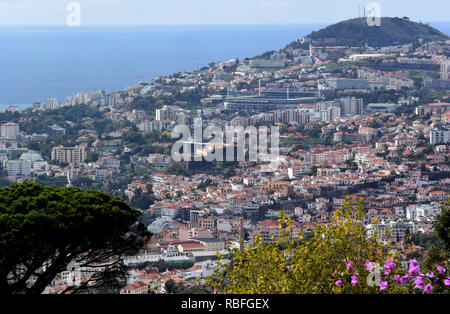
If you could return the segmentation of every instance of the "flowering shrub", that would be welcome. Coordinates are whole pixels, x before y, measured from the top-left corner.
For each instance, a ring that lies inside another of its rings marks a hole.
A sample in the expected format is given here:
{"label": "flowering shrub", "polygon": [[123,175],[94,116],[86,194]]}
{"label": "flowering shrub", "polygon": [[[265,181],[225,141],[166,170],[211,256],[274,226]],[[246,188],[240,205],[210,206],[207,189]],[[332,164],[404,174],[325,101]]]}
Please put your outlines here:
{"label": "flowering shrub", "polygon": [[339,279],[335,281],[335,286],[341,288],[348,286],[355,287],[358,285],[365,285],[374,287],[378,287],[379,291],[385,291],[389,293],[409,293],[420,292],[429,294],[436,290],[440,292],[450,292],[450,275],[447,269],[440,265],[435,265],[435,271],[430,271],[425,274],[421,272],[420,267],[416,259],[409,259],[409,267],[398,267],[396,262],[392,259],[386,259],[384,263],[384,267],[381,267],[376,263],[366,260],[364,267],[369,274],[366,281],[362,280],[358,272],[353,272],[354,268],[351,262],[347,263],[345,272],[340,273]]}
{"label": "flowering shrub", "polygon": [[[358,201],[346,201],[341,209],[335,210],[331,224],[317,224],[313,232],[304,230],[295,230],[291,218],[281,214],[279,221],[281,230],[278,237],[274,237],[273,241],[264,242],[260,236],[255,235],[252,244],[244,246],[242,251],[236,248],[229,254],[225,256],[219,256],[220,260],[214,274],[206,280],[206,284],[214,288],[220,293],[270,294],[335,293],[376,293],[378,288],[359,284],[360,279],[369,274],[364,268],[364,263],[367,259],[376,260],[383,260],[390,256],[389,248],[375,239],[377,235],[367,236],[365,226],[360,222],[366,217],[362,199]],[[348,273],[348,278],[340,276],[341,271]],[[353,282],[354,286],[346,287],[346,281]],[[330,274],[334,274],[334,279],[330,279]]]}
{"label": "flowering shrub", "polygon": [[[206,285],[215,289],[218,293],[237,294],[320,294],[339,293],[343,294],[398,293],[449,293],[450,278],[446,270],[450,268],[449,262],[435,266],[433,270],[421,268],[416,260],[411,260],[409,266],[403,262],[407,258],[398,253],[393,252],[390,245],[377,240],[378,235],[376,231],[369,236],[363,222],[366,218],[363,199],[357,200],[347,199],[341,207],[335,211],[329,224],[316,224],[313,230],[298,230],[293,228],[293,220],[282,214],[279,219],[279,234],[270,241],[264,241],[257,234],[253,238],[253,243],[244,246],[242,250],[235,248],[227,255],[219,255],[219,261],[214,272],[206,281]],[[446,260],[440,256],[438,260]]]}

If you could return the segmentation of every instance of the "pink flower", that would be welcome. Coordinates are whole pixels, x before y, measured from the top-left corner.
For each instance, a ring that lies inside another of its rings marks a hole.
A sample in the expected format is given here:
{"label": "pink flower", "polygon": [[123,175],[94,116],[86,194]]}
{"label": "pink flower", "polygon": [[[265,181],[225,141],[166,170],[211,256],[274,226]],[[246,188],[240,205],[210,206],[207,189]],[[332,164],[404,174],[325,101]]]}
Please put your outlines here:
{"label": "pink flower", "polygon": [[389,261],[387,260],[385,263],[385,268],[389,269],[393,269],[397,267],[396,266],[395,262]]}
{"label": "pink flower", "polygon": [[354,273],[352,277],[351,276],[351,280],[352,286],[356,286],[358,284],[359,280],[359,273]]}
{"label": "pink flower", "polygon": [[347,263],[346,268],[348,269],[346,270],[350,270],[354,269],[354,267],[351,263]]}
{"label": "pink flower", "polygon": [[340,279],[336,281],[335,284],[337,286],[342,286],[343,285],[343,281]]}
{"label": "pink flower", "polygon": [[439,265],[437,266],[437,270],[438,270],[440,274],[444,274],[446,271],[447,270],[443,267]]}
{"label": "pink flower", "polygon": [[424,291],[428,294],[432,291],[433,288],[431,284],[429,284],[424,287]]}
{"label": "pink flower", "polygon": [[434,278],[434,276],[435,276],[433,272],[431,272],[427,274],[427,277],[430,278]]}
{"label": "pink flower", "polygon": [[394,275],[394,280],[398,282],[396,283],[401,283],[402,282],[401,277],[400,275]]}
{"label": "pink flower", "polygon": [[410,266],[410,267],[413,266],[417,266],[417,262],[416,259],[411,259],[409,260]]}
{"label": "pink flower", "polygon": [[450,286],[450,277],[446,277],[448,278],[444,279],[444,283],[446,286]]}
{"label": "pink flower", "polygon": [[382,277],[380,284],[380,291],[387,289],[388,285],[388,282],[383,278]]}
{"label": "pink flower", "polygon": [[372,272],[375,270],[375,266],[373,266],[371,262],[368,260],[367,259],[364,265],[367,269],[368,268],[369,271]]}
{"label": "pink flower", "polygon": [[415,284],[414,288],[423,289],[424,289],[424,285],[423,278],[419,277],[418,276],[414,282]]}
{"label": "pink flower", "polygon": [[405,275],[400,278],[400,279],[402,283],[406,283],[408,282],[410,278],[409,275],[405,274]]}
{"label": "pink flower", "polygon": [[391,271],[391,269],[385,269],[384,272],[385,275],[389,275]]}
{"label": "pink flower", "polygon": [[408,271],[411,276],[417,275],[418,271],[419,273],[420,267],[416,265],[411,265],[410,263],[410,266],[409,271]]}

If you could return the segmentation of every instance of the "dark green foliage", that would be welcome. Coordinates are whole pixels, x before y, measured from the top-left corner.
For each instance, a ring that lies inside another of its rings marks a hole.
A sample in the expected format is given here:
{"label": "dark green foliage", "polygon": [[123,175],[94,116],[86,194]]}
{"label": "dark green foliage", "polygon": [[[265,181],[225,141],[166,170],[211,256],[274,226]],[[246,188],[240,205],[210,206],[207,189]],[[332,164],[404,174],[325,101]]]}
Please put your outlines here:
{"label": "dark green foliage", "polygon": [[428,41],[439,40],[447,40],[448,36],[441,32],[427,25],[410,21],[406,19],[396,18],[382,17],[380,26],[369,26],[365,18],[357,18],[344,21],[329,26],[316,32],[311,33],[308,37],[315,40],[322,40],[328,38],[335,38],[337,44],[354,45],[363,45],[367,42],[371,46],[384,46],[404,44],[415,42],[420,38]]}
{"label": "dark green foliage", "polygon": [[157,262],[146,262],[141,264],[136,267],[138,269],[146,269],[155,267],[158,268],[158,272],[163,272],[167,270],[180,269],[186,269],[190,268],[194,265],[194,261],[173,262],[168,262],[161,260]]}
{"label": "dark green foliage", "polygon": [[[147,240],[150,235],[144,227],[136,224],[139,212],[130,208],[122,199],[110,196],[103,191],[89,190],[84,192],[77,188],[62,188],[43,186],[29,181],[6,188],[0,188],[0,294],[40,294],[59,272],[64,271],[70,262],[75,261],[82,266],[88,266],[96,262],[107,266],[108,270],[113,271],[115,265],[120,265],[120,255],[128,253],[135,253]],[[27,285],[27,281],[34,275],[35,281]],[[47,262],[47,268],[41,268]]]}
{"label": "dark green foliage", "polygon": [[54,177],[50,177],[45,175],[42,175],[37,177],[36,182],[44,186],[50,186],[61,187],[65,187],[68,183],[67,177],[63,176]]}
{"label": "dark green foliage", "polygon": [[443,248],[443,245],[435,233],[425,233],[419,232],[413,234],[408,237],[407,238],[406,243],[411,244],[418,245],[422,247],[426,250],[428,250],[434,247],[441,249]]}
{"label": "dark green foliage", "polygon": [[[132,205],[133,207],[138,208],[144,210],[148,209],[154,202],[154,198],[152,193],[146,192],[142,192],[142,190],[138,188],[137,190],[136,188],[135,194],[132,200]],[[150,192],[151,190],[151,186],[148,188]]]}
{"label": "dark green foliage", "polygon": [[447,251],[450,251],[450,199],[445,202],[444,203],[441,208],[441,214],[437,215],[436,219],[434,223],[434,228],[439,239],[443,242],[444,246]]}
{"label": "dark green foliage", "polygon": [[177,283],[176,283],[171,279],[165,283],[165,288],[167,293],[170,294],[209,294],[212,292],[211,289],[204,287],[200,285],[187,286],[181,282]]}
{"label": "dark green foliage", "polygon": [[76,187],[78,187],[84,190],[87,189],[91,189],[94,187],[95,183],[95,181],[85,176],[81,176],[83,177],[79,177],[71,181],[71,184]]}
{"label": "dark green foliage", "polygon": [[86,160],[84,161],[89,162],[96,162],[99,158],[99,154],[97,152],[93,151],[89,151],[88,153],[87,151]]}
{"label": "dark green foliage", "polygon": [[131,129],[124,135],[123,139],[127,145],[138,145],[145,144],[145,141],[141,133],[136,131],[132,129]]}

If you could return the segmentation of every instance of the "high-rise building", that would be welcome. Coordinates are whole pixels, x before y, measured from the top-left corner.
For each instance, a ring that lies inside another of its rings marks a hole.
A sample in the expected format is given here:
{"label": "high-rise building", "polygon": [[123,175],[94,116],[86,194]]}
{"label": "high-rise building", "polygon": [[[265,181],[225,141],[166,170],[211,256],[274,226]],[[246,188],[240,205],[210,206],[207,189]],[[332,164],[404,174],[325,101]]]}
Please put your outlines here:
{"label": "high-rise building", "polygon": [[0,130],[0,136],[3,138],[17,138],[19,134],[19,124],[10,122],[2,124],[1,123]]}
{"label": "high-rise building", "polygon": [[62,163],[72,163],[77,164],[81,163],[85,161],[86,157],[85,147],[79,146],[73,147],[69,147],[57,146],[59,147],[54,147],[51,154],[51,159]]}
{"label": "high-rise building", "polygon": [[361,98],[350,97],[340,98],[342,113],[344,115],[348,114],[351,115],[361,115],[363,112],[363,99]]}
{"label": "high-rise building", "polygon": [[59,105],[57,98],[46,98],[44,104],[44,110],[49,110],[56,109]]}
{"label": "high-rise building", "polygon": [[8,177],[12,177],[29,176],[31,173],[31,162],[26,160],[8,160],[6,163],[6,170],[8,174]]}
{"label": "high-rise building", "polygon": [[433,145],[437,144],[438,143],[449,143],[450,141],[450,131],[448,130],[442,130],[434,129],[430,131],[430,144]]}
{"label": "high-rise building", "polygon": [[325,108],[320,111],[321,117],[321,121],[325,122],[329,121],[333,121],[340,117],[341,117],[341,108],[339,107],[334,106],[326,108]]}
{"label": "high-rise building", "polygon": [[179,108],[174,106],[170,106],[164,105],[163,108],[159,109],[156,109],[156,120],[158,121],[167,120],[176,121],[176,115]]}
{"label": "high-rise building", "polygon": [[65,104],[68,106],[72,106],[82,104],[87,104],[88,102],[88,96],[87,94],[83,92],[79,92],[73,96],[66,97]]}

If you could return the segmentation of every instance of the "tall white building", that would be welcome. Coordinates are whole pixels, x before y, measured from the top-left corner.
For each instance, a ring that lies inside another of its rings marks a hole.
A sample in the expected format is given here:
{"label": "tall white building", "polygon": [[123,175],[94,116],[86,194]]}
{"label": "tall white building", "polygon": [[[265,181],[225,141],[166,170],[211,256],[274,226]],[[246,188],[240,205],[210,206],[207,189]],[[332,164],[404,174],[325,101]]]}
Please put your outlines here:
{"label": "tall white building", "polygon": [[437,206],[429,204],[419,204],[415,205],[410,205],[406,207],[406,218],[409,220],[415,220],[421,217],[432,217],[440,213],[440,206]]}
{"label": "tall white building", "polygon": [[430,131],[430,144],[433,145],[437,144],[438,143],[449,143],[450,141],[450,131],[448,130],[442,130],[434,129]]}
{"label": "tall white building", "polygon": [[10,122],[2,124],[1,123],[0,130],[0,136],[3,138],[17,138],[19,134],[19,124]]}
{"label": "tall white building", "polygon": [[30,170],[32,174],[41,175],[45,174],[49,169],[50,169],[48,164],[42,157],[40,153],[31,150],[26,153],[22,154],[19,160],[27,162],[29,162],[31,167]]}
{"label": "tall white building", "polygon": [[26,160],[8,160],[6,163],[6,170],[8,174],[8,177],[12,177],[29,176],[31,173],[31,162]]}
{"label": "tall white building", "polygon": [[88,96],[87,94],[83,92],[79,92],[73,96],[66,97],[65,104],[68,106],[72,106],[84,103],[85,104],[87,104],[88,100]]}
{"label": "tall white building", "polygon": [[341,108],[339,107],[330,107],[328,108],[322,109],[320,112],[321,121],[325,122],[329,121],[333,121],[340,117],[341,117]]}
{"label": "tall white building", "polygon": [[343,115],[349,114],[350,115],[361,115],[363,112],[363,98],[347,97],[346,98],[342,98],[340,99],[342,112]]}
{"label": "tall white building", "polygon": [[57,98],[46,98],[44,104],[43,103],[44,108],[42,109],[46,110],[49,110],[56,109],[59,105]]}
{"label": "tall white building", "polygon": [[155,113],[157,122],[158,121],[167,120],[176,121],[177,117],[177,112],[179,108],[174,106],[170,106],[164,105],[163,108],[159,109],[156,109],[156,113]]}

